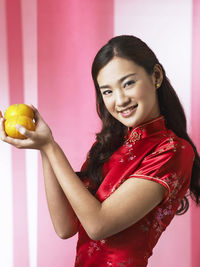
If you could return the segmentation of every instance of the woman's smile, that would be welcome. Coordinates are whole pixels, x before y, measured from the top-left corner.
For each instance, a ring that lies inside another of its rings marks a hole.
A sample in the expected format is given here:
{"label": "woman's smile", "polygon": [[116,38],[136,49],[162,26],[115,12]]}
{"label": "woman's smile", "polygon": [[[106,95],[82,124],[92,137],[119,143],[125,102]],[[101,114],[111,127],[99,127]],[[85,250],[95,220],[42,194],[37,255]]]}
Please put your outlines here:
{"label": "woman's smile", "polygon": [[115,57],[105,65],[99,72],[97,79],[103,100],[106,107],[110,114],[116,119],[123,124],[128,127],[135,127],[144,123],[160,115],[160,111],[157,96],[157,90],[155,84],[156,80],[155,78],[155,74],[150,75],[146,72],[144,68],[138,65],[132,61],[119,57]]}
{"label": "woman's smile", "polygon": [[135,105],[132,106],[119,111],[117,112],[119,113],[123,116],[121,117],[127,118],[133,115],[134,111],[135,112],[138,105],[139,104]]}

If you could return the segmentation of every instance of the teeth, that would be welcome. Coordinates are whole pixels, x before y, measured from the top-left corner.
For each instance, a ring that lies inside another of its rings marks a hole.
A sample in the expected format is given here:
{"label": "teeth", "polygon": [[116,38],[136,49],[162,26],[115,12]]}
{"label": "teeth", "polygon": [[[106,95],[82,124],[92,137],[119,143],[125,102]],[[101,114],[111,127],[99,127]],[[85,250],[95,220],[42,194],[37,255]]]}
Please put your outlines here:
{"label": "teeth", "polygon": [[122,112],[125,114],[129,113],[132,109],[133,108],[130,108],[124,111]]}
{"label": "teeth", "polygon": [[127,114],[133,109],[137,107],[137,105],[133,106],[130,108],[123,111],[122,112],[122,113]]}

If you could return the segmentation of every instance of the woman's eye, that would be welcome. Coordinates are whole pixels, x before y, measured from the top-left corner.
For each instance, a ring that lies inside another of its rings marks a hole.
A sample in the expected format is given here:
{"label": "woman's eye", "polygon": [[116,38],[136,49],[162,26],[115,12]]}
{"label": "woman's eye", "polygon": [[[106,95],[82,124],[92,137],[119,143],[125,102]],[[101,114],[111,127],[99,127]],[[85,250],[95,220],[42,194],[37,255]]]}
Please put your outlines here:
{"label": "woman's eye", "polygon": [[106,90],[105,92],[104,90],[102,94],[105,95],[107,95],[113,92],[110,90]]}
{"label": "woman's eye", "polygon": [[135,83],[135,81],[133,80],[131,80],[129,81],[124,84],[124,88],[129,86]]}

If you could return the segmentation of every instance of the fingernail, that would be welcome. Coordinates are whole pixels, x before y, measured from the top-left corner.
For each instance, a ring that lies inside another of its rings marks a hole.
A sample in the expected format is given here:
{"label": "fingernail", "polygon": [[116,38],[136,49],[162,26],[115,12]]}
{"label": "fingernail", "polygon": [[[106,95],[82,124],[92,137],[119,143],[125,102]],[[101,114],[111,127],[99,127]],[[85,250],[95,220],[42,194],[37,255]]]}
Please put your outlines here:
{"label": "fingernail", "polygon": [[17,125],[15,126],[18,131],[22,134],[26,133],[25,132],[25,128],[20,125]]}

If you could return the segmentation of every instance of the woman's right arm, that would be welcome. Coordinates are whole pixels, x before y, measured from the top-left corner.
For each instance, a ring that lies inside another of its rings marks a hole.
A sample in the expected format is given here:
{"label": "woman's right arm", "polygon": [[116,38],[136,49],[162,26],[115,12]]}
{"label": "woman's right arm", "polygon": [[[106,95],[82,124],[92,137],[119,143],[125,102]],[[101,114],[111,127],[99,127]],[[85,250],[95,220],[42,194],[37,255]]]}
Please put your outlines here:
{"label": "woman's right arm", "polygon": [[52,222],[54,226],[54,228],[57,234],[60,238],[65,239],[69,238],[76,234],[78,230],[78,219],[64,193],[59,183],[58,182],[56,177],[50,164],[48,159],[45,154],[41,152],[42,161],[44,178],[45,188],[47,201],[50,214]]}

